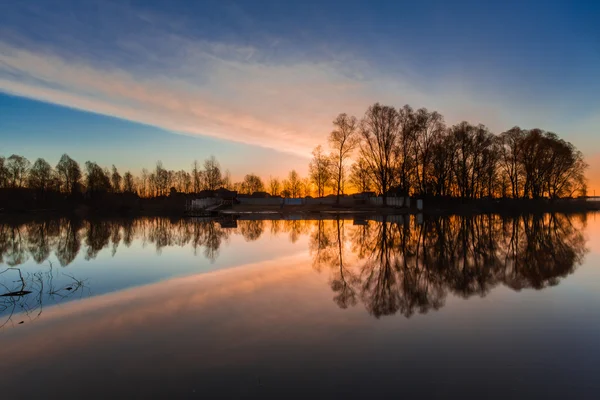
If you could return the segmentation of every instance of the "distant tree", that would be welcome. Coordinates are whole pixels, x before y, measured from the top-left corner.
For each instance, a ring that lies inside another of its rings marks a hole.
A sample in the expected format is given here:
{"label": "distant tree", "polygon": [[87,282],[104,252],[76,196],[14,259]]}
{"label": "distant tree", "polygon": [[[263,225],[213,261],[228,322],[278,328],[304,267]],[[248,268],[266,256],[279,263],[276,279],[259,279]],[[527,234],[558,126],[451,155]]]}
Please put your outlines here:
{"label": "distant tree", "polygon": [[219,188],[222,184],[222,175],[220,166],[218,162],[214,156],[211,156],[209,159],[205,160],[204,165],[203,177],[204,179],[204,188],[208,190],[215,190]]}
{"label": "distant tree", "polygon": [[431,149],[431,174],[430,176],[432,188],[432,194],[436,196],[446,196],[450,195],[454,180],[453,181],[452,167],[454,158],[454,154],[452,151],[451,138],[444,132],[437,135]]}
{"label": "distant tree", "polygon": [[276,178],[270,177],[269,184],[269,190],[271,195],[274,196],[279,196],[281,188],[281,186],[280,181]]}
{"label": "distant tree", "polygon": [[140,181],[139,186],[138,184],[139,191],[139,195],[142,197],[148,197],[149,174],[150,176],[149,171],[145,168],[143,168],[141,172]]}
{"label": "distant tree", "polygon": [[199,168],[199,165],[197,160],[196,159],[192,165],[192,177],[193,191],[194,193],[198,193],[201,189],[202,179],[202,172]]}
{"label": "distant tree", "polygon": [[418,123],[417,113],[408,105],[404,105],[398,112],[397,150],[395,158],[396,168],[398,172],[395,185],[399,190],[405,194],[410,194],[417,179],[416,177],[418,173],[414,155],[415,143],[417,139]]}
{"label": "distant tree", "polygon": [[345,163],[359,143],[360,139],[358,135],[358,123],[356,117],[341,113],[333,122],[335,129],[329,134],[329,144],[332,149],[331,166],[333,170],[333,177],[337,194],[337,200],[338,204],[340,195],[344,193],[345,173]]}
{"label": "distant tree", "polygon": [[48,189],[51,184],[52,178],[53,173],[52,168],[48,162],[41,158],[38,158],[35,162],[32,167],[29,171],[28,183],[29,187],[36,190],[45,191]]}
{"label": "distant tree", "polygon": [[301,189],[300,192],[302,197],[305,197],[312,196],[313,192],[313,186],[310,178],[306,177],[307,178],[302,179]]}
{"label": "distant tree", "polygon": [[387,204],[387,192],[398,182],[399,160],[400,155],[399,152],[400,138],[399,133],[399,116],[397,111],[392,107],[384,106],[377,103],[369,107],[361,122],[360,131],[363,140],[361,146],[360,152],[362,157],[368,166],[367,170],[370,172],[372,181],[377,189],[383,196],[383,205]]}
{"label": "distant tree", "polygon": [[325,187],[330,183],[332,176],[332,166],[331,159],[324,154],[321,146],[318,146],[312,151],[313,157],[309,165],[309,172],[311,181],[314,183],[317,190],[317,197],[323,197],[325,192]]}
{"label": "distant tree", "polygon": [[232,184],[232,190],[238,192],[238,193],[242,193],[243,191],[243,182],[236,182]]}
{"label": "distant tree", "polygon": [[523,169],[520,161],[524,156],[520,153],[524,150],[523,145],[523,141],[525,137],[525,133],[520,127],[514,127],[509,130],[500,134],[498,138],[499,160],[500,173],[507,178],[510,184],[511,195],[513,199],[521,196],[522,187],[521,186],[521,181],[523,174]]}
{"label": "distant tree", "polygon": [[23,187],[25,182],[30,165],[30,163],[25,157],[18,155],[13,154],[7,159],[6,164],[6,169],[8,173],[9,182],[12,188],[19,188]]}
{"label": "distant tree", "polygon": [[85,163],[86,169],[86,184],[88,192],[94,193],[107,192],[111,190],[111,185],[110,178],[108,172],[103,169],[97,164],[94,162],[88,161]]}
{"label": "distant tree", "polygon": [[264,191],[264,185],[260,177],[254,174],[247,174],[244,179],[242,183],[240,193],[251,194],[255,192],[260,192]]}
{"label": "distant tree", "polygon": [[295,170],[289,172],[288,178],[285,182],[284,189],[289,195],[285,197],[298,198],[301,194],[302,185],[302,181],[298,174]]}
{"label": "distant tree", "polygon": [[117,169],[115,165],[113,163],[112,168],[111,181],[112,191],[116,193],[122,192],[121,191],[122,178]]}
{"label": "distant tree", "polygon": [[414,162],[414,170],[415,174],[414,181],[416,185],[416,191],[422,195],[427,195],[432,191],[433,167],[433,149],[438,137],[445,132],[445,126],[443,117],[437,112],[429,112],[426,108],[422,108],[416,111],[414,119],[414,136],[411,142],[413,146],[411,158]]}
{"label": "distant tree", "polygon": [[370,172],[368,170],[369,167],[367,163],[363,158],[359,158],[359,160],[352,165],[351,170],[350,177],[350,182],[358,192],[366,192],[371,191],[372,185]]}
{"label": "distant tree", "polygon": [[74,160],[70,158],[67,154],[63,154],[56,167],[56,170],[60,179],[61,185],[62,190],[66,193],[70,193],[71,194],[75,192],[79,189],[80,182],[82,177],[82,173],[79,164]]}
{"label": "distant tree", "polygon": [[221,186],[225,188],[225,189],[232,190],[232,186],[231,175],[229,170],[226,170],[222,178]]}
{"label": "distant tree", "polygon": [[162,196],[168,194],[168,190],[170,187],[170,178],[169,173],[163,166],[162,162],[159,160],[156,165],[153,182],[155,190],[157,196]]}
{"label": "distant tree", "polygon": [[130,171],[126,171],[123,177],[123,191],[127,193],[135,193],[135,187],[134,178]]}

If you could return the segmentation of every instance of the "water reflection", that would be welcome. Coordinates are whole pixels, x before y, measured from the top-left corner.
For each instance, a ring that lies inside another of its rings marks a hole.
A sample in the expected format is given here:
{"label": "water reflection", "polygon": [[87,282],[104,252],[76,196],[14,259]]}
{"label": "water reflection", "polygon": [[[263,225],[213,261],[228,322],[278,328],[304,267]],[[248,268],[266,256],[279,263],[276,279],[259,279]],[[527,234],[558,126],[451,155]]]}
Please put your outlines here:
{"label": "water reflection", "polygon": [[[8,325],[21,324],[26,320],[31,321],[41,316],[45,305],[52,305],[73,298],[89,294],[89,289],[86,281],[77,279],[71,275],[55,269],[51,262],[48,267],[34,272],[23,271],[17,267],[9,267],[0,271],[0,319],[0,329]],[[13,320],[14,314],[18,314],[18,321]]]}
{"label": "water reflection", "polygon": [[[316,269],[328,264],[331,269],[331,287],[337,293],[333,300],[343,308],[355,304],[357,295],[374,317],[399,313],[409,318],[414,312],[423,313],[443,307],[448,292],[464,298],[476,295],[485,296],[495,286],[502,284],[516,290],[527,288],[539,289],[557,284],[560,278],[569,275],[581,263],[586,252],[583,231],[585,216],[548,215],[505,218],[496,215],[482,215],[473,217],[446,217],[431,219],[419,225],[411,224],[410,221],[371,223],[353,228],[350,233],[346,233],[348,221],[319,221],[311,237],[311,248]],[[358,260],[354,264],[346,261],[353,256]]]}
{"label": "water reflection", "polygon": [[[235,224],[207,219],[172,220],[164,218],[150,218],[90,221],[59,219],[18,223],[0,223],[0,262],[12,270],[31,259],[37,264],[45,264],[53,253],[60,265],[67,268],[80,254],[86,260],[94,260],[104,248],[117,257],[121,246],[129,247],[136,241],[154,248],[159,255],[164,248],[190,246],[194,253],[214,262],[219,256],[220,248],[235,234],[250,242],[268,239],[268,235],[286,235],[293,244],[307,234],[313,267],[316,271],[328,274],[334,301],[341,309],[363,304],[369,313],[376,317],[399,313],[407,317],[443,307],[449,293],[460,297],[485,296],[493,288],[501,284],[516,290],[527,288],[541,289],[556,284],[580,265],[586,252],[583,231],[586,224],[586,215],[552,215],[504,217],[497,215],[483,215],[468,217],[451,216],[427,219],[418,225],[414,218],[397,216],[379,221],[358,220],[238,220]],[[18,282],[28,288],[53,278],[52,270],[25,277]],[[72,276],[74,283],[64,279],[66,287],[84,287]],[[9,287],[0,275],[6,292],[16,291],[15,287]]]}

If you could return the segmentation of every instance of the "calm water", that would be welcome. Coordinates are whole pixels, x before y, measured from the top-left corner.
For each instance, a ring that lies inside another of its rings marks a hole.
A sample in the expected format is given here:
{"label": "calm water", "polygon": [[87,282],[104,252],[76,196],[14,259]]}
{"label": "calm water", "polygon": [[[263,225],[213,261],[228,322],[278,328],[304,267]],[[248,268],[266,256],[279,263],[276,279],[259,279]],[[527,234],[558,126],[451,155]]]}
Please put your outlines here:
{"label": "calm water", "polygon": [[374,220],[280,221],[238,221],[234,223],[159,219],[76,221],[64,219],[18,223],[0,222],[0,295],[0,398],[241,398],[401,398],[600,398],[600,218],[590,215],[503,218],[499,216],[447,217],[418,222],[399,218],[383,223]]}

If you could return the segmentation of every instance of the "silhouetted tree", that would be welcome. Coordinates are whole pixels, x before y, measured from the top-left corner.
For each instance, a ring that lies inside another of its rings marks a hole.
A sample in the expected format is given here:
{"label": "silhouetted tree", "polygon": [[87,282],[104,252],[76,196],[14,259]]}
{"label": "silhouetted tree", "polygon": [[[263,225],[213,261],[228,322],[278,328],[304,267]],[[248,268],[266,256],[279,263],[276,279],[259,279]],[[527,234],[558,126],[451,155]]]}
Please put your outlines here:
{"label": "silhouetted tree", "polygon": [[108,175],[107,171],[104,170],[97,164],[94,162],[88,161],[85,163],[86,167],[86,183],[87,189],[90,193],[94,193],[107,192],[111,190],[111,186],[110,179]]}
{"label": "silhouetted tree", "polygon": [[499,145],[499,160],[500,174],[507,179],[510,184],[511,198],[520,198],[522,189],[520,184],[523,173],[523,168],[521,163],[523,147],[523,141],[525,137],[525,133],[520,127],[514,127],[500,135],[498,139]]}
{"label": "silhouetted tree", "polygon": [[240,192],[244,194],[251,194],[255,192],[260,192],[264,191],[264,185],[260,177],[254,174],[247,174],[244,178],[244,180],[241,185]]}
{"label": "silhouetted tree", "polygon": [[269,184],[269,190],[271,195],[274,196],[279,196],[281,188],[281,184],[277,178],[270,177]]}
{"label": "silhouetted tree", "polygon": [[369,167],[367,163],[363,158],[359,158],[359,160],[352,165],[351,169],[350,178],[350,182],[355,188],[359,192],[366,192],[371,191],[372,185],[371,179],[371,175],[368,170]]}
{"label": "silhouetted tree", "polygon": [[60,160],[56,166],[56,171],[60,179],[61,185],[61,189],[66,193],[74,193],[79,189],[79,185],[81,180],[81,169],[78,163],[66,154],[63,154],[60,158]]}
{"label": "silhouetted tree", "polygon": [[13,154],[9,157],[5,163],[9,181],[12,188],[19,188],[23,187],[27,177],[27,173],[30,167],[30,163],[25,157],[18,155]]}
{"label": "silhouetted tree", "polygon": [[199,168],[199,165],[197,160],[195,160],[192,166],[192,173],[193,189],[194,193],[198,193],[201,189],[202,177],[202,172]]}
{"label": "silhouetted tree", "polygon": [[384,206],[386,203],[387,193],[396,183],[398,179],[399,163],[399,149],[400,143],[399,130],[399,118],[398,113],[393,107],[383,106],[377,103],[369,107],[361,122],[360,130],[363,140],[361,144],[361,155],[368,166],[368,170],[377,189],[382,194]]}
{"label": "silhouetted tree", "polygon": [[170,186],[170,177],[168,172],[163,166],[162,161],[157,162],[152,182],[157,196],[161,196],[166,195]]}
{"label": "silhouetted tree", "polygon": [[325,155],[323,153],[321,146],[317,146],[312,152],[313,158],[310,163],[309,168],[310,178],[317,188],[317,197],[324,197],[325,188],[330,182],[332,177],[331,160]]}
{"label": "silhouetted tree", "polygon": [[358,123],[356,117],[341,113],[333,122],[335,129],[329,134],[329,144],[332,149],[332,162],[333,175],[337,197],[336,201],[339,203],[340,194],[344,193],[345,173],[345,163],[359,143],[360,139],[358,132]]}
{"label": "silhouetted tree", "polygon": [[32,167],[29,171],[28,183],[29,187],[36,190],[45,191],[49,188],[52,178],[52,168],[48,162],[41,158],[38,158]]}
{"label": "silhouetted tree", "polygon": [[123,180],[123,191],[127,193],[135,193],[135,187],[134,178],[130,171],[126,171],[124,175]]}
{"label": "silhouetted tree", "polygon": [[111,181],[112,191],[116,193],[117,193],[121,192],[121,188],[122,178],[117,169],[115,165],[113,163],[112,168]]}
{"label": "silhouetted tree", "polygon": [[222,184],[222,176],[220,166],[218,162],[214,156],[211,156],[209,159],[205,160],[204,165],[203,177],[204,179],[204,188],[208,190],[215,190],[219,188]]}
{"label": "silhouetted tree", "polygon": [[290,171],[287,181],[284,181],[284,189],[287,195],[286,197],[290,197],[295,198],[300,196],[302,186],[302,182],[298,174],[295,170]]}
{"label": "silhouetted tree", "polygon": [[434,153],[434,147],[439,137],[445,133],[445,126],[443,118],[438,112],[430,112],[426,109],[422,108],[416,111],[414,119],[414,136],[412,154],[412,160],[414,160],[416,192],[422,195],[427,195],[432,193],[434,184],[433,181],[434,167],[433,163]]}
{"label": "silhouetted tree", "polygon": [[222,179],[221,186],[226,189],[228,190],[232,190],[233,187],[231,178],[231,174],[229,170],[226,170],[222,177]]}

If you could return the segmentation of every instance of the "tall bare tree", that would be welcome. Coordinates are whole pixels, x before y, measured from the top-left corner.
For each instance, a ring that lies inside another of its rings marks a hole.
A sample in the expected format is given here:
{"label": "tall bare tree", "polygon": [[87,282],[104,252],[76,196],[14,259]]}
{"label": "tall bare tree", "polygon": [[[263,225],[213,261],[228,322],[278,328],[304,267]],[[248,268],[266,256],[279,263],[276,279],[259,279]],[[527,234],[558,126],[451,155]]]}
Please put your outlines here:
{"label": "tall bare tree", "polygon": [[309,170],[310,178],[317,188],[317,197],[323,197],[325,192],[325,188],[331,180],[332,176],[331,159],[324,154],[321,146],[317,146],[312,152],[313,156],[309,166]]}
{"label": "tall bare tree", "polygon": [[333,121],[334,129],[329,136],[329,144],[332,151],[332,167],[334,171],[335,188],[337,193],[336,201],[339,203],[340,194],[344,194],[345,172],[345,163],[359,143],[360,139],[358,132],[358,123],[355,117],[342,113]]}
{"label": "tall bare tree", "polygon": [[413,149],[412,160],[414,160],[414,166],[416,191],[422,195],[427,195],[431,193],[432,189],[432,169],[433,147],[437,139],[445,130],[444,118],[437,112],[429,112],[426,108],[421,108],[415,113],[414,130],[414,140],[412,141]]}
{"label": "tall bare tree", "polygon": [[360,150],[361,156],[368,166],[368,170],[372,177],[372,181],[377,189],[383,196],[383,205],[387,204],[387,192],[398,182],[399,160],[400,155],[399,150],[400,141],[399,132],[399,115],[395,108],[388,106],[384,106],[377,103],[369,107],[362,120],[360,126],[360,133],[363,139]]}

